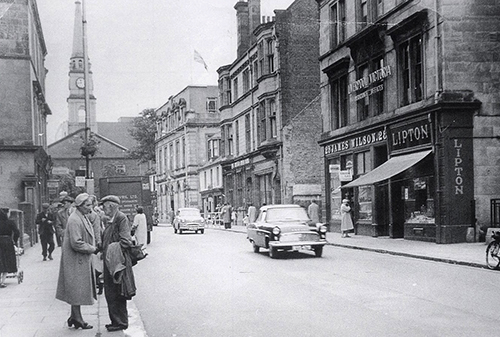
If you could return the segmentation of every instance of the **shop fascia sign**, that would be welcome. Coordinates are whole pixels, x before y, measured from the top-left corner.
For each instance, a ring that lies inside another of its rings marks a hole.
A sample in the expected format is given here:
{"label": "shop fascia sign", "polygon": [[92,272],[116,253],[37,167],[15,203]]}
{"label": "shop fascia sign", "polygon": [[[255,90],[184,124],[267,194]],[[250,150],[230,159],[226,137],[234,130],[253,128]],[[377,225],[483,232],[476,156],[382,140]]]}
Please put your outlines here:
{"label": "shop fascia sign", "polygon": [[423,119],[410,123],[406,123],[401,125],[395,126],[390,126],[390,140],[391,152],[393,151],[402,150],[418,146],[424,145],[431,144],[431,134],[432,130],[431,123],[427,119]]}
{"label": "shop fascia sign", "polygon": [[[371,73],[364,77],[359,79],[352,83],[348,85],[348,94],[356,93],[358,91],[367,88],[373,84],[383,80],[388,77],[392,75],[391,65],[387,65]],[[364,98],[374,94],[383,90],[384,88],[383,84],[381,84],[369,89],[360,94],[354,96],[354,100],[357,101]]]}
{"label": "shop fascia sign", "polygon": [[327,155],[334,153],[341,152],[354,149],[376,143],[383,142],[387,140],[387,131],[386,127],[370,132],[363,134],[362,135],[326,145],[324,149],[324,154]]}

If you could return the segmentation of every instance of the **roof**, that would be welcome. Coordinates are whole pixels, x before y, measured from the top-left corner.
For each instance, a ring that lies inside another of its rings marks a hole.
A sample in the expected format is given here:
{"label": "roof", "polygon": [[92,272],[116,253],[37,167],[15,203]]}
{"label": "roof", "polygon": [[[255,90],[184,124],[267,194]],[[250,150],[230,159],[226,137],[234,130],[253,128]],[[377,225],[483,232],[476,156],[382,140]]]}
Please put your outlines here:
{"label": "roof", "polygon": [[137,141],[131,136],[129,131],[133,126],[133,119],[129,120],[128,119],[124,122],[98,122],[97,125],[98,134],[128,149],[131,149],[137,145]]}

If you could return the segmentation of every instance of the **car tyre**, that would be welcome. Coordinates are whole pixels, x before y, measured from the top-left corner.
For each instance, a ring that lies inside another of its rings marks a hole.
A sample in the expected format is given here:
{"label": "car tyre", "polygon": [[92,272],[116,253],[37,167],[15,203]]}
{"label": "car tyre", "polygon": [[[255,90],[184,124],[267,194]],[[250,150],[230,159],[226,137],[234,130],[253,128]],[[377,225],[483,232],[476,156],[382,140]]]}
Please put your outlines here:
{"label": "car tyre", "polygon": [[316,257],[322,257],[323,249],[323,247],[321,246],[314,248],[314,252]]}
{"label": "car tyre", "polygon": [[177,230],[175,226],[174,227],[174,234],[177,234]]}
{"label": "car tyre", "polygon": [[260,249],[260,248],[259,246],[254,243],[256,242],[252,242],[253,250],[254,253],[259,253]]}
{"label": "car tyre", "polygon": [[203,229],[199,231],[201,232],[199,233],[204,234],[204,230]]}
{"label": "car tyre", "polygon": [[276,259],[278,257],[278,253],[277,249],[273,247],[269,247],[269,257],[273,259]]}
{"label": "car tyre", "polygon": [[182,234],[182,229],[179,228],[178,231],[179,234]]}

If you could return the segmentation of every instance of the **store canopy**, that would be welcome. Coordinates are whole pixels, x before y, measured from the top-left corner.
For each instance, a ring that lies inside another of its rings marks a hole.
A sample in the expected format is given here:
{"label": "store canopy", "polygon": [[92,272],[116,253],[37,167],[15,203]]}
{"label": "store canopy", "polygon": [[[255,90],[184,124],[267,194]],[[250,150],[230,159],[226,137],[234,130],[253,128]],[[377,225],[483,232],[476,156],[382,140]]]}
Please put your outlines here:
{"label": "store canopy", "polygon": [[392,157],[390,159],[366,174],[351,182],[341,187],[342,188],[349,188],[357,186],[368,185],[374,184],[378,182],[386,180],[406,170],[419,162],[432,152],[432,150],[427,150],[414,153]]}

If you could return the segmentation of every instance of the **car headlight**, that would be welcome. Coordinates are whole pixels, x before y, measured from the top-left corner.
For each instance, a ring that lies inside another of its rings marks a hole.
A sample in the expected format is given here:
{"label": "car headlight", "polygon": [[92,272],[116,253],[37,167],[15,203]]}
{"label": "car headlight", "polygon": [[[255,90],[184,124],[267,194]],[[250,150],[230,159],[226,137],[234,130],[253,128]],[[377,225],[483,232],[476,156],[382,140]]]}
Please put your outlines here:
{"label": "car headlight", "polygon": [[320,233],[326,233],[327,231],[327,227],[325,225],[321,225],[319,229]]}
{"label": "car headlight", "polygon": [[279,227],[274,227],[272,231],[273,234],[275,235],[279,235],[281,231]]}
{"label": "car headlight", "polygon": [[185,223],[187,221],[184,219],[180,219],[181,224],[182,223]]}

